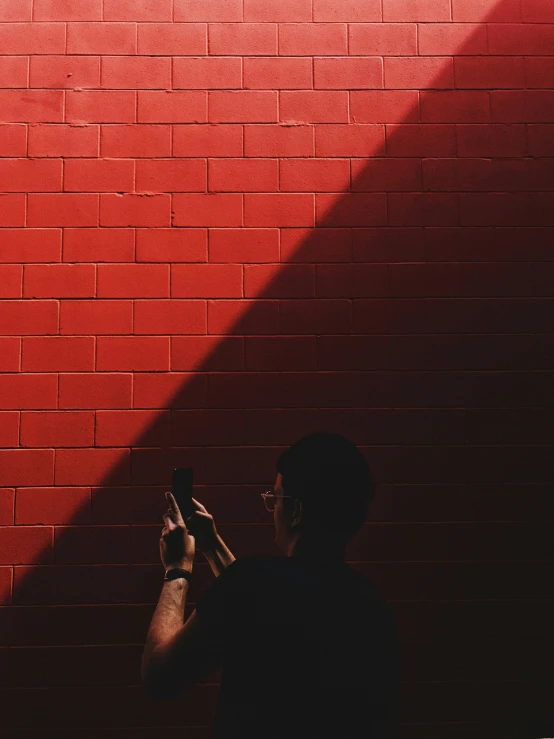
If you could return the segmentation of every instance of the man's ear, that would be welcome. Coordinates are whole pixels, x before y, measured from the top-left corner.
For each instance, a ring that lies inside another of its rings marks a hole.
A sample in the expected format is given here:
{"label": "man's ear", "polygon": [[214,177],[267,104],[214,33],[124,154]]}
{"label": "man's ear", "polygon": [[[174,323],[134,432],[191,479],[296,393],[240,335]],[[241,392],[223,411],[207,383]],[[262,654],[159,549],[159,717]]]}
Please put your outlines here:
{"label": "man's ear", "polygon": [[292,520],[292,526],[298,526],[301,521],[303,509],[302,501],[296,497],[294,500],[294,504]]}

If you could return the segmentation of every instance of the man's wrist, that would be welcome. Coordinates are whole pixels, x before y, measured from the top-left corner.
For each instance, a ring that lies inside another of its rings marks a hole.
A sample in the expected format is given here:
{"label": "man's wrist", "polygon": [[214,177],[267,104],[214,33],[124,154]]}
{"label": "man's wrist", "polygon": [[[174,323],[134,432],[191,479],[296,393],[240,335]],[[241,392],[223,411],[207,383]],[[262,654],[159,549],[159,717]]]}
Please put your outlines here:
{"label": "man's wrist", "polygon": [[182,569],[192,574],[193,566],[193,562],[185,562],[187,563],[173,564],[165,566],[165,573],[167,574],[168,571],[175,569]]}

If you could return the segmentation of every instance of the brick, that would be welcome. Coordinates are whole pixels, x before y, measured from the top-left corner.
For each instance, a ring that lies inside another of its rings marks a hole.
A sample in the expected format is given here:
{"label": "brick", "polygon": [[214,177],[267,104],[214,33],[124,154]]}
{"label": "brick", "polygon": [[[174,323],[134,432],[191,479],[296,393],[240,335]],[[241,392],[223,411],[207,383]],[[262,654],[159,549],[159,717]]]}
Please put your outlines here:
{"label": "brick", "polygon": [[169,411],[164,412],[139,410],[117,411],[96,411],[96,446],[118,447],[142,446],[155,447],[169,445],[170,417]]}
{"label": "brick", "polygon": [[86,563],[105,564],[125,563],[130,562],[131,528],[124,526],[66,526],[56,529],[54,544],[54,559],[56,564],[66,565]]}
{"label": "brick", "polygon": [[245,226],[261,227],[314,226],[314,196],[307,194],[296,195],[298,194],[246,194],[244,208]]}
{"label": "brick", "polygon": [[280,189],[284,191],[303,192],[317,192],[328,191],[333,192],[348,191],[350,187],[350,161],[346,159],[287,159],[280,162]]}
{"label": "brick", "polygon": [[242,126],[238,125],[212,124],[173,125],[173,156],[197,157],[226,156],[234,157],[243,155],[243,139]]}
{"label": "brick", "polygon": [[134,233],[132,229],[122,229],[80,228],[76,229],[66,228],[64,234],[63,262],[125,262],[134,261]]}
{"label": "brick", "polygon": [[23,157],[27,155],[26,146],[26,132],[27,126],[20,124],[0,124],[0,156],[5,157]]}
{"label": "brick", "polygon": [[314,127],[309,125],[246,125],[244,129],[244,149],[245,156],[314,156]]}
{"label": "brick", "polygon": [[17,227],[25,225],[25,194],[8,194],[0,195],[0,226],[5,227]]}
{"label": "brick", "polygon": [[462,225],[491,226],[501,223],[505,226],[523,226],[552,225],[551,204],[549,194],[541,196],[535,194],[519,193],[481,193],[477,194],[460,194],[460,212]]}
{"label": "brick", "polygon": [[[0,490],[0,521],[2,525],[12,525],[14,521],[15,492],[13,488],[4,488]],[[11,574],[10,572],[9,584],[11,585]],[[12,594],[8,594],[7,600],[9,603],[9,596]]]}
{"label": "brick", "polygon": [[[188,373],[172,373],[155,374],[141,373],[135,376],[134,397],[134,408],[147,408],[159,410],[160,407],[166,407],[170,401],[172,408],[206,408],[207,390],[206,376],[195,376]],[[157,458],[163,460],[166,470],[168,461],[158,454]],[[148,462],[155,461],[143,455],[143,459]],[[161,477],[157,471],[158,476],[156,484],[160,481]],[[136,475],[137,479],[144,483],[140,476]],[[153,477],[150,472],[150,480]],[[148,476],[148,470],[145,471]]]}
{"label": "brick", "polygon": [[524,125],[514,125],[490,124],[482,125],[475,124],[471,125],[456,125],[457,149],[458,157],[522,157],[527,155],[527,144],[526,129]]}
{"label": "brick", "polygon": [[527,127],[529,139],[529,154],[532,156],[554,156],[554,125],[550,124],[542,125],[530,125]]}
{"label": "brick", "polygon": [[421,93],[421,120],[425,122],[439,122],[480,123],[489,121],[491,118],[489,93],[484,91],[430,91]]}
{"label": "brick", "polygon": [[461,265],[462,286],[463,296],[480,296],[487,297],[514,296],[524,294],[532,288],[533,280],[533,269],[528,265],[524,266],[513,263],[471,263]]}
{"label": "brick", "polygon": [[[209,405],[217,408],[256,408],[273,407],[276,398],[280,392],[280,377],[278,373],[261,372],[259,373],[219,373],[213,376],[213,381],[210,385]],[[237,461],[232,462],[229,458],[226,465],[233,464],[233,471],[237,470],[234,477],[231,477],[231,468],[227,467],[230,473],[228,479],[238,479]],[[252,481],[253,473],[250,469],[248,482]],[[261,483],[261,473],[256,470],[255,475],[259,475]]]}
{"label": "brick", "polygon": [[377,91],[353,91],[350,95],[350,114],[352,123],[388,123],[401,122],[405,123],[419,120],[419,104],[417,91],[393,91],[389,90]]}
{"label": "brick", "polygon": [[382,125],[331,124],[327,125],[322,124],[315,127],[316,141],[316,156],[321,157],[338,157],[342,156],[353,157],[360,156],[365,157],[385,154],[385,131]]}
{"label": "brick", "polygon": [[113,334],[126,334],[131,333],[132,329],[133,306],[131,301],[111,300],[97,300],[91,301],[76,301],[66,300],[61,303],[60,322],[60,331],[61,335],[85,334],[98,335]]}
{"label": "brick", "polygon": [[242,298],[242,267],[238,265],[214,265],[210,264],[200,265],[171,265],[171,296],[177,298]]}
{"label": "brick", "polygon": [[306,57],[291,58],[275,57],[248,57],[243,60],[244,68],[244,87],[248,89],[307,89],[312,87],[312,60]]}
{"label": "brick", "polygon": [[[165,56],[180,55],[207,54],[207,30],[205,24],[179,23],[164,24],[146,23],[138,25],[138,53],[144,55],[161,55]],[[237,61],[240,68],[240,60]],[[184,60],[173,60],[183,62]],[[178,87],[181,85],[173,85]]]}
{"label": "brick", "polygon": [[[122,409],[131,407],[132,387],[132,375],[127,373],[72,373],[72,374],[59,374],[59,408],[64,409]],[[56,480],[61,484],[82,484],[78,482],[66,483]]]}
{"label": "brick", "polygon": [[441,56],[452,55],[457,57],[465,55],[486,55],[488,51],[487,42],[487,26],[482,24],[452,23],[441,24],[437,23],[425,23],[418,26],[418,37],[419,53],[424,56],[432,56],[437,55]]}
{"label": "brick", "polygon": [[74,126],[59,124],[50,125],[46,124],[40,125],[29,125],[28,142],[28,157],[97,157],[99,153],[99,126],[95,125]]}
{"label": "brick", "polygon": [[206,334],[206,303],[202,300],[139,300],[135,302],[134,333],[139,334]]}
{"label": "brick", "polygon": [[[205,336],[172,337],[171,356],[171,369],[182,371],[231,371],[244,369],[244,341],[242,337],[228,337],[222,342],[219,337]],[[172,428],[172,444],[176,442]],[[181,436],[185,435],[181,426]]]}
{"label": "brick", "polygon": [[347,54],[347,25],[342,23],[326,23],[304,24],[284,23],[279,26],[279,54],[287,56],[322,56],[326,55],[335,56]]}
{"label": "brick", "polygon": [[[0,371],[5,372],[19,372],[20,368],[21,340],[15,337],[0,337]],[[2,414],[0,414],[0,420],[4,418]],[[17,433],[16,435],[16,442],[17,440]]]}
{"label": "brick", "polygon": [[81,194],[57,193],[55,194],[28,194],[27,226],[36,227],[89,226],[96,226],[98,222],[98,195],[92,194]]}
{"label": "brick", "polygon": [[456,156],[456,131],[454,125],[440,125],[400,124],[386,126],[387,155],[395,157]]}
{"label": "brick", "polygon": [[494,0],[452,0],[452,19],[457,22],[481,22],[485,21],[514,22],[522,21],[521,9],[519,0],[505,0],[500,4]]}
{"label": "brick", "polygon": [[458,264],[395,264],[389,265],[390,287],[390,295],[396,297],[424,297],[457,296],[461,294],[460,268]]}
{"label": "brick", "polygon": [[209,123],[236,123],[241,122],[252,123],[277,122],[277,92],[273,91],[209,91],[208,96]]}
{"label": "brick", "polygon": [[191,192],[198,191],[205,192],[207,184],[206,164],[204,160],[185,159],[181,160],[175,159],[164,160],[160,159],[153,160],[143,159],[136,162],[136,181],[135,188],[137,192],[143,191],[150,192]]}
{"label": "brick", "polygon": [[100,371],[140,371],[169,370],[169,337],[101,337],[97,339],[97,350],[96,369]]}
{"label": "brick", "polygon": [[106,449],[61,449],[56,453],[55,478],[56,485],[97,485],[102,484],[108,479],[113,484],[128,484],[130,479],[129,462],[129,451]]}
{"label": "brick", "polygon": [[0,90],[0,120],[7,123],[14,122],[23,122],[27,123],[40,122],[61,122],[63,118],[63,91],[59,90]]}
{"label": "brick", "polygon": [[259,191],[263,192],[274,191],[278,189],[279,178],[278,159],[233,159],[208,159],[208,191],[213,192],[252,192]]}
{"label": "brick", "polygon": [[76,0],[34,0],[33,13],[33,21],[100,21],[102,18],[101,0],[81,0],[77,3]]}
{"label": "brick", "polygon": [[233,262],[243,263],[248,262],[258,263],[263,262],[279,262],[279,231],[275,229],[259,229],[249,228],[247,229],[210,229],[209,236],[209,261],[226,263]]}
{"label": "brick", "polygon": [[383,60],[379,57],[352,57],[345,58],[314,58],[314,87],[321,89],[337,89],[341,90],[358,89],[374,89],[383,87]]}
{"label": "brick", "polygon": [[[417,35],[418,29],[415,24],[402,24],[396,23],[392,24],[380,23],[349,23],[349,54],[360,56],[409,56],[417,54]],[[425,25],[419,28],[426,28]]]}
{"label": "brick", "polygon": [[208,6],[203,0],[175,0],[174,17],[174,21],[179,21],[192,22],[196,21],[209,22],[235,22],[243,20],[242,7],[242,0],[211,0]]}
{"label": "brick", "polygon": [[243,196],[238,194],[177,194],[173,196],[173,226],[242,226],[242,200]]}
{"label": "brick", "polygon": [[53,262],[59,262],[61,258],[61,229],[6,229],[2,231],[3,242],[0,251],[0,263]]}
{"label": "brick", "polygon": [[93,23],[81,22],[83,23],[67,23],[67,54],[137,54],[136,23]]}
{"label": "brick", "polygon": [[253,298],[257,297],[270,298],[278,297],[283,298],[309,298],[314,297],[314,269],[312,265],[296,264],[292,265],[246,265],[244,272],[244,294],[246,298]]}
{"label": "brick", "polygon": [[455,75],[457,88],[483,89],[498,88],[506,88],[511,89],[525,86],[523,59],[519,57],[473,57],[461,57],[454,60]]}
{"label": "brick", "polygon": [[5,55],[19,54],[24,55],[65,54],[65,27],[63,23],[0,23],[0,47]]}
{"label": "brick", "polygon": [[64,167],[64,190],[80,192],[103,192],[126,191],[133,189],[135,165],[133,161],[127,160],[85,159],[80,158],[66,161]]}
{"label": "brick", "polygon": [[185,229],[171,228],[169,229],[138,229],[136,240],[136,262],[207,262],[207,230],[189,228]]}
{"label": "brick", "polygon": [[352,252],[351,246],[352,236],[351,229],[309,229],[286,229],[281,232],[281,262],[306,262],[310,264],[321,262],[347,262],[351,260]]}
{"label": "brick", "polygon": [[53,532],[52,528],[32,527],[22,529],[12,526],[0,527],[0,564],[34,564],[38,555],[42,562],[52,562],[52,544]]}
{"label": "brick", "polygon": [[367,161],[359,160],[352,162],[352,191],[361,192],[372,192],[417,191],[422,189],[421,163],[419,159],[411,158],[372,158]]}
{"label": "brick", "polygon": [[269,23],[260,23],[220,24],[214,23],[209,25],[208,36],[208,52],[212,55],[235,55],[244,56],[277,55],[277,25]]}
{"label": "brick", "polygon": [[528,88],[533,88],[552,89],[554,86],[554,61],[552,57],[530,57],[524,59],[525,67],[525,86]]}
{"label": "brick", "polygon": [[[354,229],[352,239],[352,261],[359,262],[402,262],[425,261],[426,255],[424,248],[424,230],[420,228],[392,228],[388,227],[376,229]],[[442,251],[436,261],[442,261]]]}
{"label": "brick", "polygon": [[18,488],[17,495],[16,524],[23,525],[40,524],[44,525],[55,524],[87,522],[90,520],[90,489],[82,488],[32,488]]}
{"label": "brick", "polygon": [[[317,365],[316,358],[316,346],[315,337],[294,336],[290,337],[274,336],[276,337],[247,337],[245,341],[245,358],[246,370],[255,371],[271,370],[300,371],[315,370]],[[254,419],[251,414],[255,412],[248,412],[247,423],[253,435]],[[256,443],[260,443],[259,436]]]}
{"label": "brick", "polygon": [[226,336],[230,333],[239,333],[244,335],[257,334],[274,334],[279,332],[279,305],[277,301],[266,300],[262,301],[247,300],[235,301],[219,300],[215,301],[208,301],[208,333]]}
{"label": "brick", "polygon": [[114,57],[108,56],[103,56],[102,65],[101,86],[110,89],[165,89],[171,87],[171,59],[167,57],[118,56]]}
{"label": "brick", "polygon": [[136,6],[131,6],[124,0],[104,0],[104,10],[103,21],[128,21],[139,22],[172,21],[172,0],[147,0]]}
{"label": "brick", "polygon": [[395,89],[447,88],[452,88],[454,84],[454,77],[452,59],[447,57],[430,58],[420,57],[413,58],[385,58],[384,63],[384,88]]}
{"label": "brick", "polygon": [[316,225],[324,227],[345,227],[376,226],[385,225],[387,221],[387,211],[386,196],[382,194],[353,193],[344,195],[337,199],[335,195],[321,194],[316,194]]}
{"label": "brick", "polygon": [[139,124],[130,126],[103,126],[101,134],[101,157],[120,158],[166,157],[171,155],[171,127],[167,125],[152,125]]}
{"label": "brick", "polygon": [[290,300],[282,301],[280,307],[280,328],[282,333],[291,334],[311,334],[346,333],[350,332],[351,318],[351,304],[349,300],[333,299],[329,300],[318,298],[310,301],[310,310],[306,311],[306,303],[302,300]]}
{"label": "brick", "polygon": [[527,90],[523,91],[517,91],[492,91],[491,96],[491,117],[494,122],[511,123],[551,123],[554,109],[554,91]]}
{"label": "brick", "polygon": [[377,22],[381,21],[381,8],[379,0],[314,0],[313,7],[313,20],[317,22],[348,22],[350,23]]}
{"label": "brick", "polygon": [[460,222],[460,218],[457,194],[423,193],[390,193],[388,197],[388,206],[389,224],[395,226],[441,226],[456,225]]}
{"label": "brick", "polygon": [[367,370],[386,369],[389,363],[389,337],[377,336],[323,336],[318,338],[317,346],[318,364],[318,370]]}
{"label": "brick", "polygon": [[58,303],[54,301],[21,301],[8,300],[0,302],[0,333],[4,335],[53,334],[58,333]]}
{"label": "brick", "polygon": [[536,24],[531,25],[519,24],[491,24],[487,26],[489,38],[489,53],[500,55],[551,55],[554,41],[554,24]]}
{"label": "brick", "polygon": [[95,353],[93,337],[25,337],[22,343],[22,370],[28,372],[85,371],[94,369],[94,357]]}
{"label": "brick", "polygon": [[80,298],[91,297],[95,295],[96,279],[95,266],[90,264],[84,265],[72,265],[57,264],[53,265],[26,265],[24,276],[24,297],[29,298],[46,298],[50,297],[63,298]]}
{"label": "brick", "polygon": [[133,194],[101,194],[100,199],[100,226],[169,226],[171,222],[171,210],[170,195],[166,194],[147,195]]}
{"label": "brick", "polygon": [[32,21],[32,0],[7,0],[0,9],[0,21]]}
{"label": "brick", "polygon": [[189,57],[173,59],[173,89],[199,89],[204,90],[211,89],[240,88],[242,84],[242,66],[240,57]]}
{"label": "brick", "polygon": [[544,0],[527,0],[522,5],[523,20],[528,23],[541,23],[554,22],[554,12],[552,6]]}
{"label": "brick", "polygon": [[318,298],[369,297],[380,297],[388,295],[389,289],[387,267],[383,265],[373,265],[352,264],[348,265],[318,265],[316,269],[316,294]]}
{"label": "brick", "polygon": [[17,265],[2,265],[0,268],[0,298],[22,298],[22,286],[23,270],[21,266]]}
{"label": "brick", "polygon": [[423,333],[426,329],[427,322],[425,300],[405,300],[401,299],[387,300],[372,299],[366,300],[361,299],[353,302],[353,313],[352,330],[356,333],[400,334],[413,333]]}
{"label": "brick", "polygon": [[55,408],[57,404],[56,374],[6,374],[0,377],[0,398],[3,409],[30,409]]}
{"label": "brick", "polygon": [[194,429],[196,429],[198,439],[200,444],[213,445],[217,446],[243,442],[244,434],[244,413],[240,410],[203,410],[177,411],[172,418],[172,438],[176,445],[194,445]]}
{"label": "brick", "polygon": [[10,485],[24,486],[29,485],[48,485],[53,483],[54,461],[54,450],[18,450],[0,450],[0,484],[5,486]]}
{"label": "brick", "polygon": [[116,297],[120,298],[129,297],[169,297],[169,265],[143,264],[124,264],[120,265],[112,264],[98,265],[98,297],[105,298]]}
{"label": "brick", "polygon": [[207,121],[207,93],[203,91],[138,91],[138,121],[142,123],[182,123],[187,122],[202,123]]}
{"label": "brick", "polygon": [[31,411],[24,411],[21,415],[21,446],[26,447],[88,447],[94,443],[94,413],[90,411],[43,411],[39,412]]}
{"label": "brick", "polygon": [[0,88],[22,88],[27,87],[27,76],[29,63],[27,57],[10,57],[6,56],[0,59]]}
{"label": "brick", "polygon": [[282,122],[325,123],[348,123],[348,91],[313,91],[283,91],[280,95],[279,117]]}
{"label": "brick", "polygon": [[388,22],[431,22],[450,21],[450,0],[383,0],[383,21]]}
{"label": "brick", "polygon": [[30,88],[87,88],[100,86],[100,57],[86,56],[81,57],[75,56],[60,56],[44,57],[30,57]]}
{"label": "brick", "polygon": [[70,123],[131,123],[135,121],[135,91],[119,91],[97,90],[95,91],[67,91],[66,96],[66,120]]}
{"label": "brick", "polygon": [[0,163],[0,188],[5,192],[48,191],[59,191],[61,187],[61,161],[14,159],[2,159]]}
{"label": "brick", "polygon": [[263,4],[257,0],[244,0],[244,22],[262,23],[275,22],[279,23],[288,21],[299,22],[312,22],[312,13],[311,0],[267,0]]}

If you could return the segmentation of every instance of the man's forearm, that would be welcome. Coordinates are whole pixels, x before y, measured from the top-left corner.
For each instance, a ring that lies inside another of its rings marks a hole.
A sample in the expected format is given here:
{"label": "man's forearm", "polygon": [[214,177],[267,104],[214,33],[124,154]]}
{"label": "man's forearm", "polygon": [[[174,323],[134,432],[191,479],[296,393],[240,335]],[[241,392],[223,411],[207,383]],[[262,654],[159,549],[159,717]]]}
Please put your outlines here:
{"label": "man's forearm", "polygon": [[229,565],[236,559],[219,535],[217,537],[217,543],[213,549],[205,553],[205,556],[210,565],[213,572],[216,577],[220,575],[225,569]]}
{"label": "man's forearm", "polygon": [[151,622],[143,652],[141,669],[142,679],[146,677],[152,654],[157,646],[169,640],[179,629],[183,623],[187,592],[190,584],[184,579],[180,578],[163,583],[161,594]]}

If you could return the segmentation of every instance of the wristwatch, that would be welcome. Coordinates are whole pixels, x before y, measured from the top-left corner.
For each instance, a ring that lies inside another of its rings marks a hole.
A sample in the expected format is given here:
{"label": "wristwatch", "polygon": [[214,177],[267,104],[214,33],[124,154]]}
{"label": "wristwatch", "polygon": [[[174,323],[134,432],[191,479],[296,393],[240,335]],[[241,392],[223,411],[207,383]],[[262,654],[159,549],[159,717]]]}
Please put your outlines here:
{"label": "wristwatch", "polygon": [[171,568],[166,571],[164,582],[173,580],[179,578],[185,578],[190,584],[192,576],[191,573],[187,570],[180,568]]}

